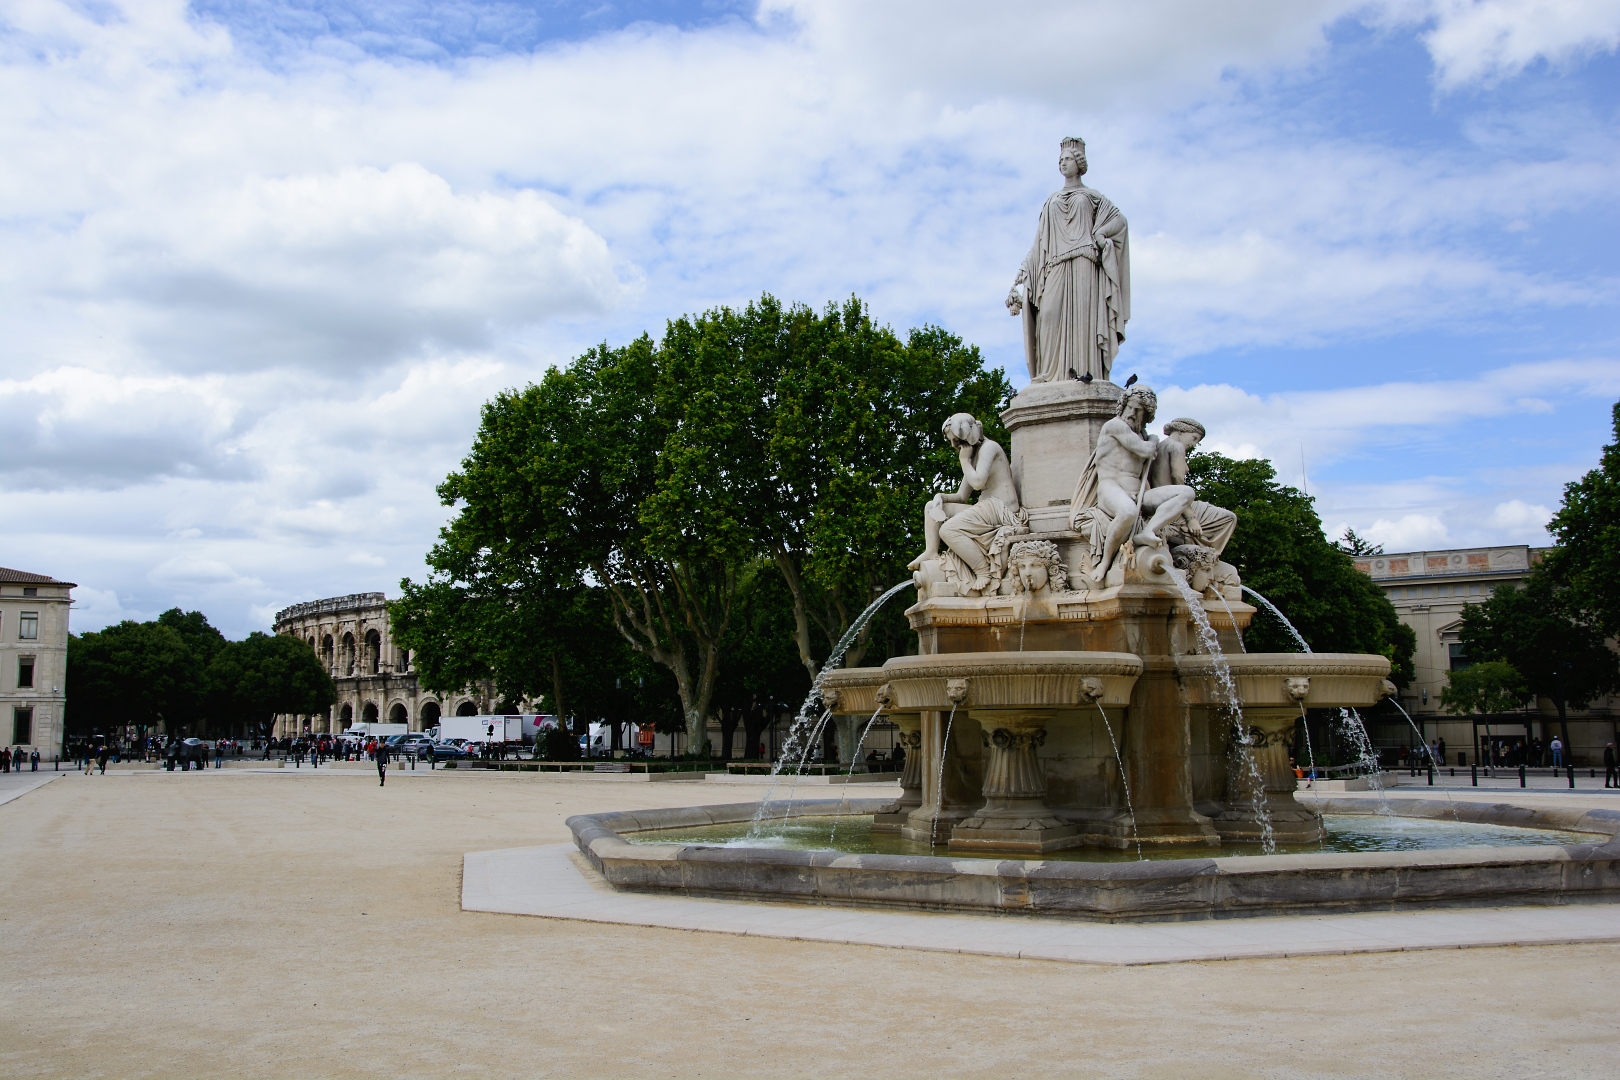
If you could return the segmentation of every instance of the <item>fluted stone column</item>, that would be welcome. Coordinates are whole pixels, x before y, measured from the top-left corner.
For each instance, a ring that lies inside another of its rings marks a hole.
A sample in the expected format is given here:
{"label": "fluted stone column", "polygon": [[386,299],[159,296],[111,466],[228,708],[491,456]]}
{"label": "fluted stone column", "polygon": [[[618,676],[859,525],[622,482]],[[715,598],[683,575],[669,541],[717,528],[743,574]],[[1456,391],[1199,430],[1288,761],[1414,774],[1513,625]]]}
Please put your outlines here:
{"label": "fluted stone column", "polygon": [[[1224,843],[1261,843],[1265,834],[1259,809],[1263,805],[1277,845],[1314,844],[1322,837],[1321,819],[1314,811],[1296,801],[1297,780],[1288,760],[1288,740],[1301,714],[1299,708],[1244,708],[1243,719],[1251,744],[1245,749],[1234,745],[1228,759],[1226,810],[1213,822]],[[1261,790],[1257,793],[1255,779],[1246,765],[1245,753],[1253,755]]]}
{"label": "fluted stone column", "polygon": [[895,833],[901,831],[909,814],[922,805],[923,765],[921,715],[917,713],[889,714],[887,718],[899,728],[897,744],[905,749],[905,758],[900,779],[902,795],[874,816],[873,832]]}
{"label": "fluted stone column", "polygon": [[1079,827],[1060,820],[1045,804],[1047,786],[1038,751],[1045,741],[1049,710],[1021,712],[976,712],[971,715],[980,723],[986,755],[982,791],[984,804],[952,830],[949,845],[952,850],[993,850],[1014,853],[1040,853],[1079,844]]}

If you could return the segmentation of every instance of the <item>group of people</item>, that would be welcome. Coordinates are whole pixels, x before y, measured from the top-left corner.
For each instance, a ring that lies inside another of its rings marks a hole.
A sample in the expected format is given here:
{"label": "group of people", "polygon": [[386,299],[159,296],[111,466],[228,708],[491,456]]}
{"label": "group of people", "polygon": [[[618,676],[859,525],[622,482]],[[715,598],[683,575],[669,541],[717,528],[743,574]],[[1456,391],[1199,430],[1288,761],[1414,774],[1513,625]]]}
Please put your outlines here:
{"label": "group of people", "polygon": [[1561,768],[1569,764],[1563,742],[1556,734],[1545,744],[1539,737],[1529,741],[1488,738],[1481,742],[1481,764],[1502,767],[1522,765],[1533,768],[1550,767]]}
{"label": "group of people", "polygon": [[17,772],[24,771],[24,765],[30,766],[30,771],[38,771],[40,755],[38,750],[19,746],[14,749],[10,748],[0,748],[0,773],[8,773],[12,771],[14,766]]}

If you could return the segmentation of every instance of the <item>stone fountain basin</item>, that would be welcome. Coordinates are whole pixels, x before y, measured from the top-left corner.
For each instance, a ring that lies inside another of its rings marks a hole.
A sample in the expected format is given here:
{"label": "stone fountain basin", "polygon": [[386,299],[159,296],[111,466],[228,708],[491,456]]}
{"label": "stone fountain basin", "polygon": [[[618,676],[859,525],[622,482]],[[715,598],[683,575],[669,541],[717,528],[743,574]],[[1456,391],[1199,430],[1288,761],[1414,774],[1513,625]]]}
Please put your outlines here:
{"label": "stone fountain basin", "polygon": [[[749,900],[1070,918],[1098,921],[1161,921],[1457,906],[1620,902],[1620,810],[1529,809],[1512,805],[1416,800],[1391,806],[1397,815],[1436,818],[1584,832],[1610,837],[1606,842],[1527,848],[1482,848],[1183,859],[1116,863],[1055,862],[864,854],[689,844],[630,844],[622,834],[751,820],[760,804],[732,804],[575,816],[567,820],[577,846],[611,885],[621,890]],[[883,799],[803,800],[771,806],[771,815],[873,814],[887,806]],[[1367,813],[1365,800],[1321,799],[1324,813]]]}
{"label": "stone fountain basin", "polygon": [[[1380,655],[1327,653],[1250,653],[1225,656],[1237,689],[1240,704],[1244,707],[1367,707],[1375,704],[1394,689],[1386,681],[1391,667],[1388,659]],[[1218,658],[1200,654],[1174,657],[1174,666],[1190,705],[1224,705],[1227,701],[1216,677]]]}
{"label": "stone fountain basin", "polygon": [[1032,651],[1020,652],[950,653],[890,658],[880,669],[892,695],[891,709],[898,712],[945,711],[958,707],[973,710],[1070,709],[1094,699],[1104,706],[1128,706],[1133,686],[1144,667],[1142,659],[1129,653],[1078,651]]}

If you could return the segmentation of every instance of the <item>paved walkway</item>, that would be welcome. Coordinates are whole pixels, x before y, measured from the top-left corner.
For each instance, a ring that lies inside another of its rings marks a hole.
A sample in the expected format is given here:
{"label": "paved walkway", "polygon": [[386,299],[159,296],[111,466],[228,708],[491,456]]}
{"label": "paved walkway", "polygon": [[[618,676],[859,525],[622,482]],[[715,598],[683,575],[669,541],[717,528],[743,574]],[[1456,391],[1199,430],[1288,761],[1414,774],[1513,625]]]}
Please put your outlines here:
{"label": "paved walkway", "polygon": [[76,774],[51,772],[47,771],[33,772],[22,772],[0,773],[0,805],[10,802],[61,776],[67,776]]}
{"label": "paved walkway", "polygon": [[1502,946],[1620,942],[1620,905],[1490,908],[1140,924],[1112,924],[1007,916],[962,916],[838,907],[714,900],[615,891],[571,844],[467,853],[463,867],[462,908],[469,910],[840,944],[856,944],[925,951],[1112,965],[1128,965]]}

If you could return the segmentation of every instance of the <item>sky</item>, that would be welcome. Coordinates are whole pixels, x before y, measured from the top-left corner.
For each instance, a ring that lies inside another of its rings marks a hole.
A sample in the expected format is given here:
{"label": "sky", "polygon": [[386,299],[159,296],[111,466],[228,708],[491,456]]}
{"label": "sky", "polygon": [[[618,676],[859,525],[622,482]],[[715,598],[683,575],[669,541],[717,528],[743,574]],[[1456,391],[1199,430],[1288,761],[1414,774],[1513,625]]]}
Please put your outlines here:
{"label": "sky", "polygon": [[179,607],[201,610],[232,638],[269,626],[284,605],[422,579],[425,553],[450,515],[433,490],[469,449],[483,402],[602,342],[622,343],[679,315],[770,294],[818,307],[856,295],[896,331],[933,323],[960,335],[1025,384],[1020,325],[1002,306],[1069,134],[1087,140],[1091,184],[1131,222],[1133,311],[1114,377],[1135,373],[1159,391],[1162,413],[1204,421],[1212,449],[1274,460],[1284,482],[1307,486],[1331,535],[1349,527],[1393,550],[1549,542],[1544,526],[1565,485],[1596,464],[1620,390],[1620,0],[1302,0],[976,3],[845,0],[634,2],[0,0],[0,565],[76,581],[75,632]]}

